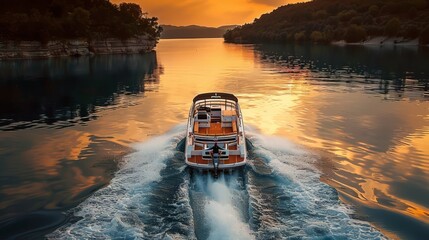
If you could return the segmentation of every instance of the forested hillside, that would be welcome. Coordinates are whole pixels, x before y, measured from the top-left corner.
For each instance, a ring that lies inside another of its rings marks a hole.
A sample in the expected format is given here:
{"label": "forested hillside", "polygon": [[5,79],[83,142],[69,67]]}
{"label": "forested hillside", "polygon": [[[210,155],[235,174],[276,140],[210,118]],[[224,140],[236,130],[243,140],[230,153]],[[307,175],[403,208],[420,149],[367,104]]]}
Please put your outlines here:
{"label": "forested hillside", "polygon": [[378,36],[395,37],[402,37],[406,39],[414,39],[418,38],[421,44],[429,44],[429,0],[312,0],[314,1],[283,6],[270,13],[263,15],[252,23],[241,26],[229,31],[224,36],[226,42],[256,43],[261,42],[304,42],[309,41],[313,42],[326,43],[340,40],[344,40],[350,43],[363,41],[369,38]]}
{"label": "forested hillside", "polygon": [[142,11],[139,5],[130,3],[122,3],[118,5],[113,4],[106,0],[16,0],[14,1],[0,1],[0,40],[34,40],[42,42],[46,42],[50,40],[73,39],[77,38],[94,39],[100,39],[112,37],[121,39],[125,39],[136,36],[148,35],[151,39],[158,39],[162,30],[158,25],[157,18],[148,18]]}
{"label": "forested hillside", "polygon": [[224,35],[227,30],[233,29],[236,25],[216,27],[208,27],[192,25],[190,26],[178,26],[166,25],[162,25],[163,31],[161,37],[162,38],[170,39],[175,38],[220,38]]}

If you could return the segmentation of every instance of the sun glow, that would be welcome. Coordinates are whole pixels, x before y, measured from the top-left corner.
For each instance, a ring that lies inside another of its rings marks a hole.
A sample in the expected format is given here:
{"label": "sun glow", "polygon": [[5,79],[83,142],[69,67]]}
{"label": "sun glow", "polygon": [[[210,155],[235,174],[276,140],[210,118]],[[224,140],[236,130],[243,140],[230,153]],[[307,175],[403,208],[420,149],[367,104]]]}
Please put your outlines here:
{"label": "sun glow", "polygon": [[185,25],[196,25],[211,26],[215,27],[223,25],[236,24],[242,24],[251,22],[262,14],[270,12],[280,6],[292,3],[301,2],[296,0],[270,0],[266,1],[258,0],[242,0],[226,1],[210,0],[206,1],[188,0],[183,1],[165,0],[154,1],[140,0],[113,0],[110,2],[117,4],[125,1],[139,4],[145,13],[146,11],[149,15],[158,17],[161,24],[166,24],[182,26]]}

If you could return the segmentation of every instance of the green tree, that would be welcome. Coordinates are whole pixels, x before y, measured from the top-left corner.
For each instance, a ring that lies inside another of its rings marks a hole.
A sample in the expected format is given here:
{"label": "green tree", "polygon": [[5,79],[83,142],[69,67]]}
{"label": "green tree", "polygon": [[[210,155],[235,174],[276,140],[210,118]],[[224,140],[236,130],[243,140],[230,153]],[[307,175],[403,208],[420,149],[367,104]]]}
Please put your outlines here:
{"label": "green tree", "polygon": [[38,40],[44,42],[54,39],[88,38],[129,37],[146,35],[154,39],[158,39],[161,30],[156,19],[150,18],[146,18],[139,5],[130,3],[125,3],[118,5],[113,4],[108,0],[21,0],[17,1],[0,1],[0,38],[7,40]]}
{"label": "green tree", "polygon": [[76,8],[69,14],[68,19],[70,25],[69,26],[69,31],[71,31],[72,35],[72,37],[87,37],[89,33],[90,19],[90,12],[80,7],[79,7],[77,8]]}
{"label": "green tree", "polygon": [[429,27],[427,27],[421,32],[420,36],[419,41],[421,44],[429,44]]}
{"label": "green tree", "polygon": [[[280,7],[269,14],[264,14],[258,18],[251,24],[247,24],[239,28],[234,29],[228,36],[235,36],[228,39],[237,39],[242,42],[253,43],[275,41],[279,42],[290,41],[316,41],[321,35],[316,32],[321,32],[326,41],[333,41],[346,39],[351,42],[362,41],[368,36],[397,36],[410,38],[419,34],[422,27],[429,26],[429,0],[379,0],[375,1],[367,0],[315,0],[295,4],[291,4]],[[330,31],[325,31],[326,26],[330,28]]]}
{"label": "green tree", "polygon": [[24,23],[23,29],[18,30],[23,31],[22,35],[22,39],[25,40],[35,40],[40,42],[44,44],[48,42],[51,37],[50,26],[51,19],[47,16],[40,13],[41,12],[37,9],[31,9],[30,12],[29,19],[28,17],[28,22]]}
{"label": "green tree", "polygon": [[295,41],[298,42],[302,42],[306,40],[306,36],[305,31],[301,31],[297,33],[295,33],[294,38]]}
{"label": "green tree", "polygon": [[401,27],[401,24],[398,18],[394,18],[390,20],[389,20],[386,25],[385,28],[385,32],[387,35],[392,37],[397,35]]}
{"label": "green tree", "polygon": [[338,15],[339,19],[344,22],[346,22],[350,21],[353,17],[357,16],[357,12],[354,10],[345,10],[341,12]]}
{"label": "green tree", "polygon": [[328,16],[328,12],[327,14],[326,10],[319,10],[313,14],[313,19],[317,20],[321,20],[327,18]]}
{"label": "green tree", "polygon": [[119,11],[126,16],[131,18],[131,20],[137,21],[141,19],[143,15],[143,13],[139,5],[138,4],[130,3],[121,3],[119,6]]}
{"label": "green tree", "polygon": [[405,29],[403,34],[405,38],[412,39],[418,38],[420,34],[420,30],[419,29],[416,25],[410,24],[411,25],[407,25]]}
{"label": "green tree", "polygon": [[332,27],[330,26],[325,26],[324,31],[323,29],[323,34],[326,42],[329,42],[333,40],[334,38],[334,31]]}
{"label": "green tree", "polygon": [[365,28],[367,35],[373,37],[378,36],[382,36],[384,35],[384,31],[383,27],[381,27],[377,25],[368,25],[370,26],[366,26]]}
{"label": "green tree", "polygon": [[377,5],[373,5],[369,7],[368,12],[370,15],[374,17],[378,15],[380,10],[379,11],[379,7]]}
{"label": "green tree", "polygon": [[429,3],[429,1],[421,0],[408,0],[407,2],[412,6],[419,9],[427,7]]}
{"label": "green tree", "polygon": [[355,25],[352,25],[348,27],[344,36],[344,40],[349,43],[353,43],[363,41],[366,39],[367,35],[365,30],[363,27]]}
{"label": "green tree", "polygon": [[326,39],[325,38],[322,32],[318,31],[313,31],[310,36],[310,40],[313,42],[318,43],[325,42]]}

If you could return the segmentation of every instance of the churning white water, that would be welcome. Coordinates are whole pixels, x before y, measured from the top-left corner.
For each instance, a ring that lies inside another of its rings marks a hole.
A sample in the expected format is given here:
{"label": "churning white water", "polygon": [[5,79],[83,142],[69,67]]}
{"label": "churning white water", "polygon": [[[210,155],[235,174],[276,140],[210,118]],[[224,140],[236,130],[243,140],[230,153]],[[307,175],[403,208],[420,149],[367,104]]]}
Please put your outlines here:
{"label": "churning white water", "polygon": [[126,157],[109,185],[95,193],[77,207],[69,212],[72,221],[48,236],[48,238],[75,239],[89,238],[110,239],[206,239],[214,240],[235,239],[276,239],[285,238],[318,239],[324,238],[337,239],[384,239],[383,235],[366,222],[354,219],[350,215],[353,211],[339,200],[335,189],[321,182],[319,170],[315,166],[318,156],[283,138],[261,135],[252,130],[248,130],[249,160],[248,167],[243,171],[237,171],[231,174],[222,174],[216,179],[209,174],[204,174],[197,171],[190,175],[184,163],[184,156],[181,146],[184,135],[184,125],[179,125],[168,133],[134,145],[135,151]]}

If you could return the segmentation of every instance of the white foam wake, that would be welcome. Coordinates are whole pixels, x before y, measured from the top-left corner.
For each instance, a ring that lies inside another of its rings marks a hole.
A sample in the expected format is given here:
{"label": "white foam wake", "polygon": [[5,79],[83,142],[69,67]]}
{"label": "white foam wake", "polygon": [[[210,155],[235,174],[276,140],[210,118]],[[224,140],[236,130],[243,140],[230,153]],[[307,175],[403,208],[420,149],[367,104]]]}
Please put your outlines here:
{"label": "white foam wake", "polygon": [[386,237],[366,222],[351,218],[349,214],[353,212],[350,207],[340,202],[335,189],[320,181],[320,172],[315,166],[318,157],[305,149],[282,138],[266,136],[251,132],[248,136],[254,147],[250,163],[255,172],[259,172],[262,164],[271,171],[261,171],[263,177],[255,175],[249,177],[248,190],[253,213],[256,217],[254,226],[258,237],[287,237],[305,239],[323,238],[344,239],[382,239]]}
{"label": "white foam wake", "polygon": [[184,172],[183,153],[176,150],[176,146],[183,137],[184,126],[180,126],[170,132],[134,146],[135,152],[127,156],[110,184],[90,197],[70,212],[78,219],[46,236],[55,239],[193,239],[197,238],[214,240],[221,239],[271,239],[288,238],[311,239],[385,239],[383,235],[366,222],[350,218],[351,209],[340,202],[336,190],[320,181],[320,173],[314,165],[318,157],[306,150],[282,138],[265,136],[249,131],[248,137],[254,146],[249,155],[249,163],[253,170],[249,171],[244,175],[221,175],[219,179],[214,180],[210,174],[201,175],[195,174],[193,179]]}
{"label": "white foam wake", "polygon": [[[76,222],[65,226],[46,237],[50,238],[73,239],[134,239],[157,238],[193,238],[193,227],[192,218],[187,219],[183,222],[177,219],[173,221],[163,221],[163,218],[173,218],[169,214],[159,215],[153,208],[154,204],[149,202],[154,196],[154,189],[162,178],[161,172],[166,166],[166,162],[177,154],[176,145],[184,136],[184,126],[179,126],[168,133],[151,139],[145,142],[134,145],[135,151],[126,157],[109,185],[95,193],[76,208],[71,214],[81,219]],[[192,215],[190,208],[186,189],[189,184],[181,177],[184,181],[176,192],[169,198],[174,198],[172,206],[167,206],[173,215]],[[181,234],[174,233],[173,236],[169,236],[169,230],[175,227],[180,228],[171,224],[183,225],[183,231],[178,230]]]}
{"label": "white foam wake", "polygon": [[210,175],[204,176],[196,176],[196,191],[202,191],[204,196],[197,201],[204,201],[202,209],[204,220],[208,233],[202,238],[206,238],[210,240],[247,239],[254,239],[248,224],[248,219],[245,218],[246,207],[247,195],[243,186],[240,186],[237,176],[227,176],[227,180],[223,174],[217,179],[214,180]]}

